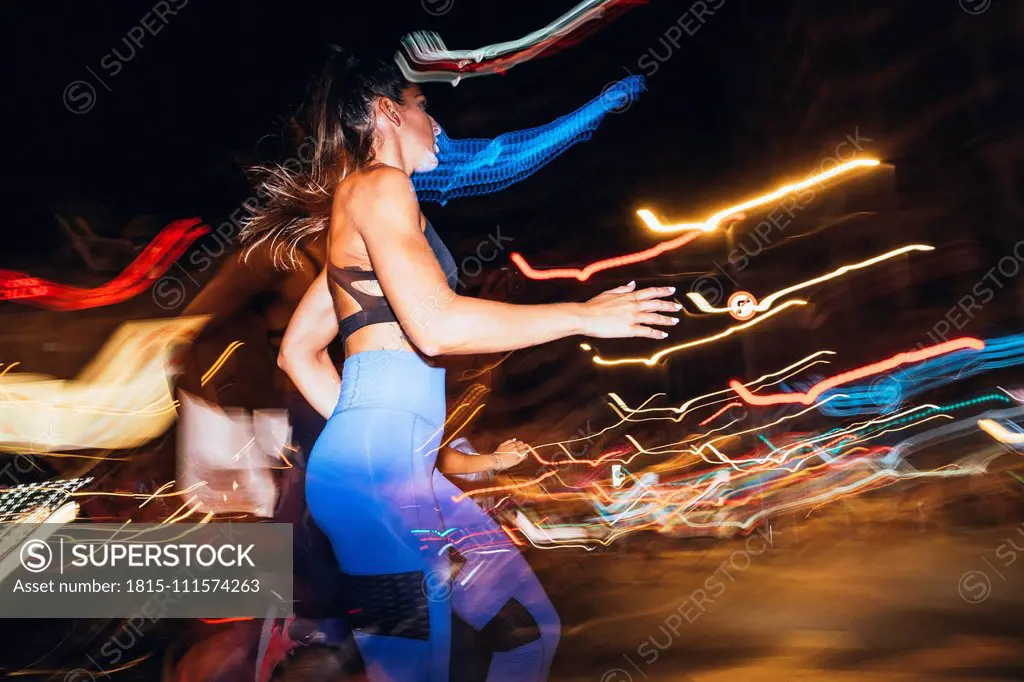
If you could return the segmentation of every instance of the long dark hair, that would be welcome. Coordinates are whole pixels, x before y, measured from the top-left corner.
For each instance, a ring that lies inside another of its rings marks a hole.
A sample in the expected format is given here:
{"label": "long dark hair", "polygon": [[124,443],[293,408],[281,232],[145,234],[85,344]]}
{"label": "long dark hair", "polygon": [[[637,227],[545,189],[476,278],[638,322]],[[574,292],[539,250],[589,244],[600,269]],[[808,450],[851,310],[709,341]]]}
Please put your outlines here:
{"label": "long dark hair", "polygon": [[[298,164],[293,158],[282,164],[252,166],[247,172],[255,179],[257,195],[263,200],[250,207],[239,233],[245,259],[257,247],[269,244],[275,265],[288,268],[296,264],[294,253],[299,242],[316,235],[329,226],[333,195],[338,183],[351,172],[364,166],[374,158],[374,104],[379,97],[387,97],[403,105],[403,91],[409,84],[394,61],[378,59],[362,59],[338,47],[330,46],[331,56],[322,72],[314,82],[298,119],[308,136],[300,147]],[[302,149],[310,150],[304,157]]]}

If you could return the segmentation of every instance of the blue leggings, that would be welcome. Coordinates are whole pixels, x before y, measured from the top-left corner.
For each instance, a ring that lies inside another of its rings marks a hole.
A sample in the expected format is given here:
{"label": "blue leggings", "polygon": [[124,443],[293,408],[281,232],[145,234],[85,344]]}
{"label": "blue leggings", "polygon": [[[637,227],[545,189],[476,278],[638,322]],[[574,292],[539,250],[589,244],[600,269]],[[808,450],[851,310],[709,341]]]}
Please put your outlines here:
{"label": "blue leggings", "polygon": [[380,350],[356,353],[344,361],[340,401],[311,452],[307,470],[306,495],[312,517],[331,540],[343,577],[347,614],[371,682],[395,682],[467,680],[546,680],[560,633],[558,616],[526,561],[495,522],[469,498],[458,500],[462,492],[434,468],[445,422],[445,371],[426,364],[416,353]]}

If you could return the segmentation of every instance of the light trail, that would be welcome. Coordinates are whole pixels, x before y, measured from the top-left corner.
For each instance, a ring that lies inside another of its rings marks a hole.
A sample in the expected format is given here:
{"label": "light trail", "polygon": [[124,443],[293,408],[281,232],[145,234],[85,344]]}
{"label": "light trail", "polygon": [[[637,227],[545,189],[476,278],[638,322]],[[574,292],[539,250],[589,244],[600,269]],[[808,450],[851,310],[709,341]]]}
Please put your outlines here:
{"label": "light trail", "polygon": [[888,359],[834,376],[815,385],[804,393],[784,393],[760,396],[749,391],[744,384],[735,380],[730,381],[730,385],[743,400],[750,405],[761,406],[797,403],[807,405],[812,404],[820,394],[833,388],[907,364],[921,361],[960,350],[983,350],[985,346],[984,340],[968,337],[955,339],[918,351],[902,352]]}
{"label": "light trail", "polygon": [[[688,400],[678,407],[664,407],[644,408],[643,406],[661,394],[655,394],[646,400],[637,408],[630,408],[617,393],[609,393],[609,397],[624,411],[633,414],[652,411],[670,411],[675,412],[680,416],[673,420],[679,421],[691,411],[706,406],[694,404],[704,399],[723,394],[732,395],[733,389],[728,388],[702,395]],[[830,362],[826,360],[814,360],[820,355],[835,355],[835,351],[823,350],[807,356],[779,370],[764,375],[747,383],[746,386],[753,386],[772,378],[779,377],[777,380],[765,385],[773,385],[785,380],[794,374],[804,371],[817,364]]]}
{"label": "light trail", "polygon": [[469,50],[449,50],[438,33],[430,31],[418,31],[405,36],[401,42],[402,51],[395,53],[395,61],[408,81],[417,83],[435,81],[448,82],[455,86],[464,78],[495,74],[503,74],[513,67],[540,56],[553,54],[559,46],[577,40],[586,25],[603,19],[607,22],[633,6],[640,4],[637,0],[584,0],[570,10],[544,26],[516,39]]}
{"label": "light trail", "polygon": [[664,242],[645,250],[625,255],[602,260],[591,264],[583,268],[557,268],[542,270],[538,270],[532,267],[520,253],[514,252],[509,256],[512,261],[526,277],[536,280],[567,279],[574,278],[581,282],[585,281],[597,272],[640,262],[654,258],[668,251],[679,248],[696,239],[700,233],[692,233]]}
{"label": "light trail", "polygon": [[61,284],[31,276],[22,272],[0,269],[0,301],[8,301],[57,311],[81,310],[106,306],[123,302],[144,291],[161,278],[194,241],[211,230],[208,225],[202,224],[200,218],[192,218],[172,222],[162,230],[126,268],[123,272],[107,283],[98,287],[88,289]]}
{"label": "light trail", "polygon": [[726,338],[736,333],[750,328],[794,306],[806,305],[806,301],[791,300],[772,310],[745,323],[731,327],[717,334],[666,348],[646,358],[636,357],[631,357],[615,359],[606,359],[598,355],[593,356],[594,364],[609,366],[627,364],[643,364],[650,367],[655,365],[662,358],[672,353],[710,343]]}
{"label": "light trail", "polygon": [[[926,245],[915,244],[899,248],[859,263],[843,266],[829,273],[778,291],[766,297],[750,308],[757,312],[764,312],[769,310],[774,302],[784,296],[802,289],[834,279],[854,270],[861,269],[912,251],[934,251],[934,247]],[[731,312],[729,307],[713,307],[700,293],[690,292],[686,295],[697,307],[703,313],[722,314]]]}
{"label": "light trail", "polygon": [[1017,445],[1024,445],[1024,433],[1011,431],[997,422],[991,419],[982,419],[977,422],[978,427],[998,442],[1006,444]]}
{"label": "light trail", "polygon": [[723,222],[741,212],[767,205],[790,194],[822,184],[831,179],[861,168],[873,168],[880,165],[880,161],[873,159],[858,159],[840,165],[830,170],[815,174],[800,182],[782,186],[774,190],[722,210],[699,222],[687,222],[665,225],[649,209],[641,209],[636,212],[651,231],[662,233],[673,233],[683,231],[711,232],[721,226]]}

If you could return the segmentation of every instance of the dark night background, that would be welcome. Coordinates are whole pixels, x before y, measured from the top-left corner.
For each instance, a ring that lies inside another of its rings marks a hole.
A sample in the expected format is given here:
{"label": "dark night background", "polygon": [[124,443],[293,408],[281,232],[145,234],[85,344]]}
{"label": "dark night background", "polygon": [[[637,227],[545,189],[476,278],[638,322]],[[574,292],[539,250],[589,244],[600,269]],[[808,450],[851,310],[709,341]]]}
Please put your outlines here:
{"label": "dark night background", "polygon": [[[904,258],[814,292],[809,309],[766,325],[762,332],[678,356],[654,370],[596,369],[572,339],[512,355],[496,383],[483,420],[492,440],[513,432],[551,440],[575,434],[587,418],[610,420],[603,396],[612,389],[633,406],[658,390],[674,401],[723,387],[728,379],[764,373],[824,347],[842,352],[850,368],[916,345],[952,305],[1024,235],[1024,3],[998,0],[978,15],[966,11],[979,0],[727,0],[693,36],[685,35],[647,82],[647,91],[627,111],[608,116],[590,141],[574,147],[535,175],[499,194],[425,206],[425,211],[460,260],[497,224],[532,264],[577,266],[654,244],[633,212],[647,206],[668,220],[693,218],[816,169],[849,134],[866,139],[865,152],[893,166],[834,188],[739,274],[725,258],[739,244],[758,246],[751,229],[762,216],[651,262],[601,273],[590,282],[519,283],[519,302],[577,299],[628,281],[676,285],[683,293],[700,277],[714,277],[727,294],[735,287],[766,293],[856,260],[920,240],[938,247],[933,258]],[[105,279],[82,269],[51,214],[72,206],[107,236],[117,236],[135,215],[153,215],[153,226],[196,214],[216,226],[251,193],[241,168],[279,155],[282,121],[299,103],[329,41],[357,51],[391,55],[403,35],[418,29],[437,30],[451,49],[468,49],[522,36],[567,11],[572,0],[456,0],[446,15],[433,17],[418,0],[308,2],[191,0],[112,77],[100,65],[152,6],[146,2],[9,3],[4,7],[7,128],[0,265],[89,287]],[[512,68],[507,74],[425,86],[432,113],[451,137],[487,137],[544,123],[581,106],[628,73],[643,73],[637,61],[652,48],[664,57],[663,35],[691,4],[686,0],[648,0],[568,50]],[[138,300],[95,311],[56,314],[0,303],[0,360],[17,355],[27,370],[71,377],[103,341],[95,332],[61,346],[68,329],[111,329],[128,317],[160,316],[146,295]],[[585,599],[551,567],[543,576],[567,628],[556,666],[561,679],[575,679],[573,661],[601,657],[599,633],[623,633],[585,624],[620,617],[632,598],[599,581]],[[1020,332],[1024,277],[1016,277],[960,333],[986,337]],[[919,627],[931,614],[896,610],[893,628],[941,639],[957,629],[1020,632],[1002,605],[988,620],[959,619],[949,632]],[[95,86],[96,106],[78,115],[67,109],[61,95],[75,79]],[[721,329],[719,323],[689,316],[669,339],[686,339]],[[596,344],[605,355],[649,353],[650,344],[626,341]],[[855,565],[868,539],[858,535],[837,552]],[[682,670],[711,664],[695,643]],[[752,635],[739,649],[752,658],[767,655]],[[646,620],[622,648],[635,645],[660,618]],[[887,621],[866,619],[859,624],[882,639]],[[624,582],[641,583],[645,568]]]}
{"label": "dark night background", "polygon": [[[670,211],[700,211],[716,200],[797,172],[856,127],[875,139],[881,156],[898,164],[942,165],[1013,126],[1020,59],[1014,3],[996,3],[982,15],[969,15],[954,2],[832,3],[826,8],[803,2],[729,0],[693,37],[687,36],[649,82],[649,92],[623,116],[609,118],[590,144],[579,146],[535,178],[498,196],[456,202],[437,221],[454,235],[471,232],[478,220],[503,221],[530,240],[521,250],[573,240],[575,234],[611,239],[633,232],[631,211],[642,201]],[[257,141],[278,131],[280,117],[298,104],[328,40],[359,51],[392,54],[401,36],[414,29],[438,29],[449,46],[469,47],[521,35],[560,13],[551,2],[457,2],[443,17],[430,16],[418,2],[362,3],[190,2],[112,76],[98,64],[122,39],[152,5],[144,3],[39,3],[5,8],[10,50],[6,113],[10,116],[8,193],[11,247],[43,246],[49,233],[38,214],[74,192],[96,197],[124,212],[213,215],[248,190],[237,172],[239,164],[261,154]],[[428,85],[433,112],[452,136],[487,136],[544,122],[595,96],[604,85],[625,75],[651,46],[663,55],[662,34],[686,9],[685,3],[651,1],[630,11],[577,47],[517,67],[505,76],[471,79],[458,87]],[[70,113],[60,99],[67,84],[81,78],[97,88],[97,104],[85,114]],[[96,83],[89,69],[103,77],[111,92]]]}
{"label": "dark night background", "polygon": [[[499,194],[424,207],[461,260],[496,225],[532,263],[576,266],[652,244],[632,212],[647,205],[669,220],[696,216],[814,169],[849,135],[865,138],[865,152],[895,165],[881,180],[838,187],[736,282],[755,291],[785,285],[809,263],[840,264],[922,238],[947,247],[938,269],[904,261],[817,294],[824,317],[802,312],[795,330],[816,329],[815,347],[863,335],[859,343],[885,353],[918,341],[951,304],[1021,232],[1021,14],[1012,2],[995,2],[982,14],[968,14],[954,0],[875,3],[730,0],[676,48],[664,41],[665,31],[687,11],[687,5],[665,1],[640,4],[572,49],[516,67],[503,76],[470,79],[459,85],[427,84],[433,114],[453,137],[485,137],[546,122],[594,97],[608,84],[668,56],[648,79],[648,90],[627,112],[609,116],[589,142],[574,147],[533,177]],[[75,282],[73,260],[59,260],[67,245],[51,214],[65,205],[98,217],[90,224],[115,235],[134,215],[155,214],[154,223],[197,214],[216,226],[252,191],[242,173],[245,163],[281,157],[282,120],[300,103],[327,40],[365,53],[392,54],[401,36],[415,29],[437,29],[450,47],[469,48],[523,35],[564,11],[548,2],[456,2],[444,16],[431,16],[420,3],[254,3],[189,1],[112,77],[99,64],[115,47],[129,57],[122,38],[152,6],[144,3],[55,4],[9,7],[8,162],[5,233],[0,265],[46,275],[49,267]],[[726,293],[735,286],[718,270],[731,246],[721,233],[658,260],[600,274],[585,286],[543,282],[526,287],[524,302],[579,297],[634,278],[686,287],[702,273],[720,278]],[[638,396],[646,395],[648,380],[670,393],[719,383],[741,345],[747,373],[775,365],[778,343],[731,342],[705,350],[698,364],[677,360],[653,377],[629,376]],[[67,84],[80,78],[95,87],[95,105],[85,113],[71,113],[61,99]],[[793,238],[825,222],[866,211],[875,216],[788,248]],[[88,356],[68,357],[46,371],[70,374]],[[735,243],[758,244],[751,222],[734,230]],[[560,366],[533,361],[545,380]],[[123,314],[126,305],[78,316]],[[581,358],[567,339],[560,355]],[[627,342],[604,344],[604,349],[637,348]],[[566,378],[593,370],[586,361]],[[788,322],[772,328],[788,335]],[[109,92],[88,71],[103,77]]]}
{"label": "dark night background", "polygon": [[[809,262],[838,264],[924,237],[949,246],[942,269],[910,267],[894,290],[885,267],[879,271],[884,286],[874,291],[869,276],[827,292],[829,324],[815,340],[846,340],[849,332],[877,326],[882,353],[903,343],[890,318],[932,306],[925,324],[904,325],[916,342],[979,273],[970,268],[998,257],[1021,229],[1020,14],[1012,2],[995,2],[982,14],[968,14],[954,0],[875,3],[729,0],[676,49],[662,39],[667,29],[688,10],[686,3],[654,2],[639,5],[577,46],[514,68],[504,76],[470,79],[458,86],[427,84],[433,114],[453,137],[483,137],[544,123],[596,96],[605,85],[641,69],[642,55],[669,56],[648,79],[648,91],[625,113],[609,116],[589,142],[575,147],[531,178],[499,194],[424,207],[460,259],[496,224],[515,239],[512,248],[543,265],[580,265],[652,244],[632,212],[645,205],[669,219],[700,215],[819,166],[849,134],[867,138],[865,152],[896,165],[863,191],[856,182],[835,189],[821,208],[827,218],[887,207],[887,213],[789,249],[790,233],[744,274],[743,285],[758,291],[786,283]],[[46,3],[6,8],[9,38],[7,211],[0,265],[45,274],[55,266],[64,278],[76,278],[57,256],[68,247],[51,214],[66,205],[96,216],[95,229],[115,233],[139,214],[154,214],[162,221],[198,214],[216,226],[252,192],[241,171],[247,162],[280,158],[282,121],[300,103],[327,40],[365,53],[392,54],[401,36],[415,29],[437,29],[450,47],[469,48],[523,35],[564,11],[548,2],[456,2],[444,16],[431,16],[420,3],[214,3],[190,0],[111,77],[99,62],[115,48],[129,57],[122,39],[152,6],[144,3]],[[721,233],[659,260],[597,275],[591,285],[533,284],[524,301],[574,297],[633,278],[687,286],[701,273],[717,276],[730,246]],[[670,363],[663,390],[685,378],[688,386],[721,382],[717,353],[708,348],[710,364]],[[71,113],[61,100],[68,83],[84,79],[96,89],[95,105],[85,113]],[[743,347],[748,372],[772,363],[772,343]],[[750,238],[752,223],[735,231],[736,244]],[[867,305],[887,315],[864,315]],[[870,297],[859,306],[853,293]]]}

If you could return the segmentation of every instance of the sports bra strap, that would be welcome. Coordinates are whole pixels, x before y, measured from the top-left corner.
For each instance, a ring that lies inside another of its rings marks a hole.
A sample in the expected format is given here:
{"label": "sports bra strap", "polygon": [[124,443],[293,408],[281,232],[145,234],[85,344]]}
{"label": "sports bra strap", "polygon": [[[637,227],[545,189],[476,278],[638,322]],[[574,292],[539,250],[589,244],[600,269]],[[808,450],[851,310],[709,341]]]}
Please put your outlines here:
{"label": "sports bra strap", "polygon": [[[339,321],[339,334],[342,344],[352,333],[365,326],[379,323],[398,322],[397,317],[383,295],[377,296],[360,291],[353,286],[353,282],[377,280],[377,276],[374,271],[339,267],[327,261],[327,268],[331,279],[335,282],[359,304],[361,310]],[[458,283],[458,268],[452,255],[428,220],[424,234],[447,279],[449,285],[453,291]]]}
{"label": "sports bra strap", "polygon": [[343,345],[348,336],[365,326],[381,323],[397,322],[397,318],[393,310],[385,302],[384,306],[369,308],[358,311],[348,316],[339,322],[339,338]]}
{"label": "sports bra strap", "polygon": [[362,281],[376,281],[376,274],[371,270],[365,270],[342,268],[328,263],[329,276],[360,305],[360,309],[370,309],[389,306],[383,295],[377,295],[366,293],[357,289],[352,283]]}

